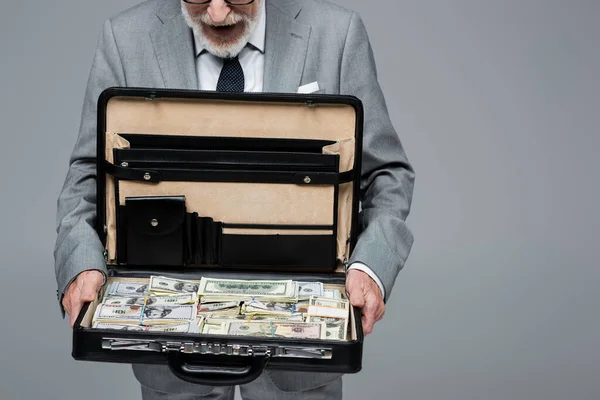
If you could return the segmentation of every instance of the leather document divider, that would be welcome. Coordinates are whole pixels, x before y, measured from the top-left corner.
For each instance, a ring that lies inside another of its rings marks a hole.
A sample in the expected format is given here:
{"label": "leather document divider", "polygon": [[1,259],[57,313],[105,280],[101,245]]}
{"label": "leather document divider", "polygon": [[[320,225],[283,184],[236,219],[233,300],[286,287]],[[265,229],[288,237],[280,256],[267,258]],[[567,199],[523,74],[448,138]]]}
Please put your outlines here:
{"label": "leather document divider", "polygon": [[184,262],[184,225],[186,213],[185,202],[185,197],[181,196],[159,197],[128,197],[125,202],[126,246],[127,265],[164,266],[182,266]]}
{"label": "leather document divider", "polygon": [[330,270],[335,267],[335,245],[336,239],[333,233],[325,234],[223,234],[222,239],[223,266],[248,268],[257,267],[276,267],[287,269]]}
{"label": "leather document divider", "polygon": [[256,138],[246,137],[224,136],[210,137],[212,136],[185,136],[173,134],[168,135],[154,134],[133,134],[121,133],[118,135],[129,142],[132,149],[153,149],[166,150],[164,149],[203,150],[242,151],[246,152],[265,151],[288,152],[317,153],[321,153],[324,146],[335,144],[336,140],[303,139],[270,138],[260,137]]}
{"label": "leather document divider", "polygon": [[214,220],[210,217],[205,217],[199,216],[197,212],[186,213],[186,231],[185,235],[186,243],[186,256],[185,265],[221,265],[221,237],[222,223]]}

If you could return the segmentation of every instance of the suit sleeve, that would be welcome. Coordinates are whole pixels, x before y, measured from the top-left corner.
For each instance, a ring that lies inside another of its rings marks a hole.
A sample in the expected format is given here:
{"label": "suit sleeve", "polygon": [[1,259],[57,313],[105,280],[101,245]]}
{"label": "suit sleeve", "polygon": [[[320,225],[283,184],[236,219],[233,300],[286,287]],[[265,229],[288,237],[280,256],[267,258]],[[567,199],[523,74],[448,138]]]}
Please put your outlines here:
{"label": "suit sleeve", "polygon": [[361,209],[359,216],[359,238],[348,262],[361,262],[370,268],[385,286],[385,300],[388,300],[397,275],[402,268],[409,254],[413,241],[413,236],[405,222],[410,210],[414,181],[414,171],[407,158],[400,140],[391,123],[383,95],[377,79],[377,74],[373,55],[365,27],[359,16],[353,12],[349,25],[342,57],[340,79],[340,90],[342,94],[354,95],[362,101],[364,110],[363,145],[360,195]]}
{"label": "suit sleeve", "polygon": [[[54,250],[56,279],[58,285],[57,296],[60,303],[69,284],[80,273],[87,270],[99,270],[106,276],[106,268],[103,253],[104,249],[94,227],[96,218],[96,173],[97,105],[98,97],[104,89],[114,86],[125,86],[124,74],[110,21],[106,21],[99,39],[86,90],[83,107],[79,133],[71,158],[67,175],[57,203],[57,238]],[[60,305],[61,310],[64,318],[64,308]]]}

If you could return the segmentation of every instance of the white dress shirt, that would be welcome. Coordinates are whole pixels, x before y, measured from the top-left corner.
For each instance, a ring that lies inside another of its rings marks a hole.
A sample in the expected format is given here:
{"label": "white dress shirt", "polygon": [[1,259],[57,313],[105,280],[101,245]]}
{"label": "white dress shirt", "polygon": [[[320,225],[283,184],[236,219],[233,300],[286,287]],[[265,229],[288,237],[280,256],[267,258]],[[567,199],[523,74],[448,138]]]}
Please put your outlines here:
{"label": "white dress shirt", "polygon": [[[241,66],[244,73],[244,92],[262,92],[263,88],[264,58],[266,27],[266,23],[265,2],[262,2],[262,11],[260,20],[255,30],[250,37],[248,44],[241,52],[238,57]],[[199,90],[216,90],[217,85],[223,64],[223,60],[207,52],[194,32],[195,51],[196,61],[196,68],[199,85]],[[350,265],[348,269],[356,269],[365,273],[373,279],[379,287],[383,298],[385,298],[385,290],[383,284],[374,272],[365,264],[359,262],[355,262]]]}

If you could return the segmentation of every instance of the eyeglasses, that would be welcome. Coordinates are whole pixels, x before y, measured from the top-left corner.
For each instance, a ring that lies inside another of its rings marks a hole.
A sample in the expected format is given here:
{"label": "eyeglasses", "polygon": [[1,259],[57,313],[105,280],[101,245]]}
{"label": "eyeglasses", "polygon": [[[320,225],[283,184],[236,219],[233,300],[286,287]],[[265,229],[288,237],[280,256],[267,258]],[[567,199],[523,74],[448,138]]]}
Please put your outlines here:
{"label": "eyeglasses", "polygon": [[[224,2],[230,5],[238,6],[241,5],[248,5],[254,2],[256,0],[224,0]],[[198,4],[207,4],[211,2],[211,0],[183,0],[185,3],[197,5]]]}

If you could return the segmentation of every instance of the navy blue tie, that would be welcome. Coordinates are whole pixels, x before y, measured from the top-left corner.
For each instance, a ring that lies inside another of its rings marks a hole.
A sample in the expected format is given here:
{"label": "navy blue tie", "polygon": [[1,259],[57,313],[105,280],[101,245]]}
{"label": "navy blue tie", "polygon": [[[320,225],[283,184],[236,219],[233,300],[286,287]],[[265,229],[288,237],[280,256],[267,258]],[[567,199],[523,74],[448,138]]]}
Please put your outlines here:
{"label": "navy blue tie", "polygon": [[238,58],[234,56],[234,58],[223,59],[224,63],[219,77],[216,90],[224,92],[244,92],[244,74]]}

